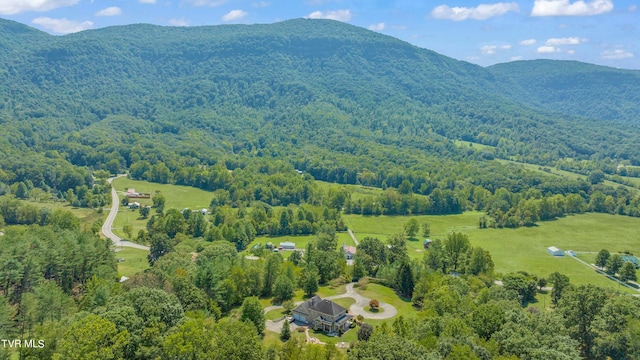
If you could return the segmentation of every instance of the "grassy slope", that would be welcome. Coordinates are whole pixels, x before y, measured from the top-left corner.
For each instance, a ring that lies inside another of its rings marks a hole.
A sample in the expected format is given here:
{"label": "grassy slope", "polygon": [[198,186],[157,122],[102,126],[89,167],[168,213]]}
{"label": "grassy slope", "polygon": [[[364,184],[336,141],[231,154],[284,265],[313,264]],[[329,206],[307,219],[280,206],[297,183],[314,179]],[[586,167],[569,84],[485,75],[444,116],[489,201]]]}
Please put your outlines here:
{"label": "grassy slope", "polygon": [[150,267],[147,258],[148,251],[130,248],[124,248],[121,250],[116,252],[115,257],[124,259],[124,261],[118,263],[118,274],[122,276],[132,277],[136,273],[144,271]]}
{"label": "grassy slope", "polygon": [[[431,225],[433,238],[444,238],[450,231],[461,231],[468,234],[473,246],[481,246],[492,254],[496,271],[503,273],[521,270],[543,276],[547,276],[554,271],[558,271],[571,277],[572,281],[579,284],[593,283],[605,286],[616,286],[572,258],[553,258],[546,253],[546,248],[553,245],[565,250],[572,250],[580,252],[596,252],[604,248],[613,252],[624,251],[640,254],[640,247],[635,230],[640,226],[640,219],[630,217],[591,213],[566,217],[555,221],[542,222],[536,227],[513,229],[478,229],[476,223],[480,213],[465,213],[460,215],[444,216],[418,216],[420,222],[427,220]],[[402,225],[411,217],[367,217],[355,215],[346,216],[347,223],[355,232],[358,238],[370,235],[383,239],[402,230]],[[415,250],[421,250],[422,245],[421,241],[408,241],[409,255],[414,258],[421,258],[423,253]]]}
{"label": "grassy slope", "polygon": [[[124,193],[129,188],[133,188],[138,192],[146,192],[154,195],[158,190],[166,198],[165,209],[173,208],[181,210],[185,208],[195,209],[208,208],[210,201],[213,196],[212,193],[193,187],[154,183],[150,182],[133,180],[122,177],[117,179],[113,183],[115,188],[118,193],[120,199],[124,198]],[[138,210],[127,209],[126,207],[120,206],[118,214],[114,222],[114,233],[124,238],[129,238],[122,230],[123,226],[128,224],[133,226],[133,230],[132,234],[134,238],[138,231],[145,228],[147,219],[141,219]],[[152,204],[151,199],[134,199],[143,206]],[[154,210],[153,208],[150,213],[153,214]]]}
{"label": "grassy slope", "polygon": [[[549,170],[551,172],[544,171],[540,165],[531,164],[499,159],[498,161],[504,164],[513,164],[521,166],[528,170],[534,171],[541,172],[545,174],[550,174],[569,179],[574,180],[582,179],[586,181],[588,177],[585,175],[580,174],[555,168],[556,167],[543,167]],[[615,188],[619,186],[623,186],[629,190],[638,190],[633,187],[628,186],[620,184],[608,180],[604,180],[604,184]],[[635,178],[623,177],[625,180],[629,180],[632,184],[636,184],[635,180],[630,180]],[[636,182],[640,185],[640,181]]]}

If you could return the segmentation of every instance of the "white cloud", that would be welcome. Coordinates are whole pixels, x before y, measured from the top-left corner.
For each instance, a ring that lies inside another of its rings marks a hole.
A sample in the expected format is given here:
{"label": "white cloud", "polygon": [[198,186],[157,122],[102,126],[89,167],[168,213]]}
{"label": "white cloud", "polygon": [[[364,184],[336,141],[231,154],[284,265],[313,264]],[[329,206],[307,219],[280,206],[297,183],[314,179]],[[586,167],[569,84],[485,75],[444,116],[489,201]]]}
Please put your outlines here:
{"label": "white cloud", "polygon": [[572,55],[576,53],[576,51],[572,49],[568,50],[565,51],[565,52],[570,55]]}
{"label": "white cloud", "polygon": [[232,10],[228,13],[226,14],[222,17],[222,21],[227,22],[235,21],[240,19],[248,15],[248,13],[242,10],[238,9],[236,10]]}
{"label": "white cloud", "polygon": [[120,8],[118,7],[108,7],[95,13],[95,16],[114,16],[121,15],[122,12]]}
{"label": "white cloud", "polygon": [[540,53],[549,53],[560,52],[560,49],[553,46],[549,46],[545,45],[546,46],[541,46],[537,48],[537,52]]}
{"label": "white cloud", "polygon": [[587,39],[583,39],[575,37],[567,37],[563,38],[551,38],[546,41],[545,44],[550,46],[567,45],[577,45],[579,44],[587,41]]}
{"label": "white cloud", "polygon": [[499,45],[501,46],[495,45],[486,45],[481,47],[480,50],[483,55],[492,55],[496,54],[498,50],[506,50],[511,49],[511,45],[507,44],[508,45]]}
{"label": "white cloud", "polygon": [[601,53],[601,57],[604,59],[611,60],[617,60],[622,59],[633,58],[634,54],[630,52],[623,49],[618,49],[614,50],[607,50]]}
{"label": "white cloud", "polygon": [[514,56],[510,58],[510,61],[517,61],[525,59],[521,56]]}
{"label": "white cloud", "polygon": [[69,20],[65,18],[57,19],[46,17],[41,17],[33,20],[32,19],[32,23],[39,25],[45,29],[52,31],[56,33],[65,34],[77,32],[89,29],[93,27],[93,22],[89,21],[79,22]]}
{"label": "white cloud", "polygon": [[374,31],[381,31],[385,29],[385,24],[386,23],[382,22],[381,23],[369,25],[368,29]]}
{"label": "white cloud", "polygon": [[341,21],[346,22],[350,20],[352,16],[350,9],[341,9],[343,10],[328,11],[324,12],[320,11],[316,11],[311,13],[306,17],[313,19],[327,19]]}
{"label": "white cloud", "polygon": [[638,8],[637,5],[632,5],[630,6],[629,6],[627,10],[632,13],[637,11]]}
{"label": "white cloud", "polygon": [[173,26],[177,26],[182,27],[189,26],[189,21],[182,17],[183,18],[173,18],[169,20],[169,25]]}
{"label": "white cloud", "polygon": [[44,12],[58,8],[77,4],[80,0],[0,0],[0,14],[5,15],[10,15],[17,14],[22,12],[31,11]]}
{"label": "white cloud", "polygon": [[183,3],[185,3],[192,6],[199,7],[203,7],[207,6],[210,7],[214,7],[219,6],[224,4],[228,1],[226,0],[183,0]]}
{"label": "white cloud", "polygon": [[481,50],[482,54],[487,55],[494,55],[496,52],[497,46],[493,45],[484,45],[486,46],[482,46],[480,50]]}
{"label": "white cloud", "polygon": [[468,7],[450,7],[447,5],[442,5],[438,6],[431,11],[431,16],[435,18],[459,21],[470,19],[483,20],[496,16],[502,15],[508,12],[519,12],[519,7],[517,3],[513,2],[511,3],[481,4],[476,7],[466,8]]}
{"label": "white cloud", "polygon": [[267,7],[271,5],[271,3],[264,1],[258,1],[260,2],[255,2],[251,5],[254,7],[258,8],[262,8]]}
{"label": "white cloud", "polygon": [[520,45],[525,46],[530,46],[536,44],[536,39],[527,39],[519,42]]}
{"label": "white cloud", "polygon": [[155,4],[156,2],[156,0],[137,0],[141,3],[151,4]]}
{"label": "white cloud", "polygon": [[580,0],[572,2],[569,0],[535,0],[534,5],[531,12],[531,16],[581,16],[596,15],[606,13],[612,11],[614,7],[612,0],[594,0],[588,1]]}

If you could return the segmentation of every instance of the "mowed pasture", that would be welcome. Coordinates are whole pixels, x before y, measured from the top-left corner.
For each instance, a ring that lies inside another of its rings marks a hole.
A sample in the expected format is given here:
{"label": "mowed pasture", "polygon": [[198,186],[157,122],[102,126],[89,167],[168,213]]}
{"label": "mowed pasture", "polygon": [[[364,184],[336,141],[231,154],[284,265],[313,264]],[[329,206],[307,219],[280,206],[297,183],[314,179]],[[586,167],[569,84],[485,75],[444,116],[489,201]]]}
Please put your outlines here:
{"label": "mowed pasture", "polygon": [[[608,280],[591,269],[568,256],[561,258],[554,258],[546,253],[546,248],[552,245],[564,250],[573,250],[579,252],[596,252],[606,248],[612,252],[621,252],[628,251],[637,255],[640,254],[640,243],[636,230],[640,225],[640,218],[592,213],[568,216],[554,221],[540,222],[537,226],[514,229],[478,229],[477,220],[482,214],[478,212],[468,212],[459,215],[441,216],[416,216],[419,223],[428,222],[431,226],[431,239],[443,239],[452,231],[462,232],[468,235],[472,246],[480,246],[491,253],[497,272],[502,273],[525,271],[545,277],[555,271],[567,274],[575,284],[586,284],[591,283],[606,286],[618,286],[613,282]],[[344,216],[347,224],[354,232],[358,239],[368,236],[378,237],[384,241],[389,236],[401,232],[403,225],[412,217],[406,216],[390,216],[368,217],[357,215]],[[408,241],[409,255],[413,258],[422,258],[423,254],[422,236],[418,236],[417,241]]]}
{"label": "mowed pasture", "polygon": [[[152,197],[158,191],[166,198],[165,209],[174,208],[181,210],[185,208],[195,209],[208,208],[213,196],[212,192],[207,191],[193,187],[168,184],[162,184],[136,180],[132,180],[125,177],[121,177],[113,180],[113,185],[121,199],[125,196],[124,192],[131,187],[138,192],[150,193]],[[136,201],[142,204],[145,203],[151,204],[151,199],[132,199],[132,201]]]}
{"label": "mowed pasture", "polygon": [[119,276],[125,276],[130,278],[136,273],[144,271],[150,267],[148,261],[147,256],[149,252],[145,250],[130,248],[117,248],[115,254],[116,259],[122,259],[117,264]]}
{"label": "mowed pasture", "polygon": [[[211,200],[213,197],[213,193],[192,187],[167,184],[161,184],[144,181],[132,180],[125,177],[121,177],[113,180],[113,185],[117,192],[121,201],[126,195],[126,190],[132,188],[137,192],[144,193],[150,193],[152,197],[159,191],[165,198],[165,209],[174,208],[180,210],[185,208],[196,209],[208,208]],[[121,205],[113,226],[113,230],[115,234],[126,239],[130,237],[121,230],[126,225],[132,225],[132,237],[136,236],[139,230],[144,229],[148,220],[141,218],[138,209],[129,209],[125,206]],[[151,199],[131,199],[131,202],[135,201],[144,206],[153,204]],[[155,213],[155,209],[151,209],[150,216]]]}

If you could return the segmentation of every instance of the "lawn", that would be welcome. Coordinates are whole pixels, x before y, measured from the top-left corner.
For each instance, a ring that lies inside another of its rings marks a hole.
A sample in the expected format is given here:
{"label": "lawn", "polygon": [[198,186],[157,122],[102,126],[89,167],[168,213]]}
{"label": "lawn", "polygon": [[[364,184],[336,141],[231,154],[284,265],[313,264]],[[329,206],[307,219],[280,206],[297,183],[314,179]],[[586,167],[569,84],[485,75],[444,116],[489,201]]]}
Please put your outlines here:
{"label": "lawn", "polygon": [[[556,258],[549,256],[546,252],[546,247],[555,246],[563,250],[573,250],[579,252],[596,252],[604,248],[612,252],[620,252],[629,251],[635,254],[640,254],[640,245],[636,230],[640,225],[640,218],[594,213],[568,216],[554,221],[540,222],[537,226],[514,229],[478,229],[476,223],[481,213],[475,212],[468,212],[460,215],[440,216],[418,216],[419,223],[426,221],[431,224],[432,234],[431,238],[445,238],[450,231],[459,231],[467,234],[473,246],[480,246],[491,253],[495,266],[495,270],[500,273],[514,272],[520,270],[546,277],[551,273],[556,271],[566,274],[574,283],[581,284],[593,283],[603,286],[618,286],[570,257]],[[403,224],[411,217],[391,217],[387,216],[373,217],[366,217],[358,215],[347,215],[344,219],[359,239],[368,236],[375,236],[383,240],[388,236],[400,232]],[[408,245],[410,258],[421,258],[424,254],[421,241],[409,241]]]}
{"label": "lawn", "polygon": [[144,271],[150,267],[148,263],[147,256],[149,252],[145,250],[136,249],[130,248],[118,248],[119,251],[116,251],[115,256],[117,258],[124,259],[124,261],[118,262],[118,271],[119,275],[124,276],[131,277],[136,273]]}
{"label": "lawn", "polygon": [[345,309],[349,309],[349,307],[355,303],[355,299],[348,297],[344,298],[342,298],[331,300],[335,303],[345,308]]}
{"label": "lawn", "polygon": [[265,314],[265,319],[275,321],[279,320],[283,317],[286,316],[286,310],[282,308],[278,309],[277,309],[269,311]]}
{"label": "lawn", "polygon": [[[135,241],[135,237],[137,236],[139,230],[146,229],[146,226],[148,219],[142,219],[138,210],[130,209],[124,206],[120,206],[116,217],[113,224],[112,231],[117,235],[124,239]],[[123,228],[126,225],[132,225],[132,239],[126,234],[124,233]]]}
{"label": "lawn", "polygon": [[[414,308],[410,299],[400,297],[393,289],[379,284],[369,283],[364,290],[359,287],[355,289],[359,294],[371,299],[376,299],[382,302],[393,305],[397,310],[399,315],[402,315],[406,318],[414,317],[417,313],[416,309]],[[369,324],[372,320],[365,320]]]}
{"label": "lawn", "polygon": [[[316,236],[314,235],[306,235],[302,236],[286,236],[274,237],[264,236],[256,237],[247,247],[246,253],[256,244],[266,245],[269,241],[277,247],[282,242],[292,242],[296,244],[296,249],[306,249],[308,243],[315,240]],[[345,232],[340,232],[336,234],[337,237],[338,249],[344,244],[348,246],[356,246],[349,234]],[[281,253],[284,258],[288,258],[293,251],[284,250]]]}

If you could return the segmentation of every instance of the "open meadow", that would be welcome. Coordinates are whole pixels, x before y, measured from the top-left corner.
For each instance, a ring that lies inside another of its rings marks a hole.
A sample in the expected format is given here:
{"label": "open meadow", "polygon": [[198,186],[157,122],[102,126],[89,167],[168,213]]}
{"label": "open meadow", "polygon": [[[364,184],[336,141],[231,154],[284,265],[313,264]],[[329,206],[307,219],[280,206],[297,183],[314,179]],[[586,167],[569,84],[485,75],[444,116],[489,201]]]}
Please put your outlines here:
{"label": "open meadow", "polygon": [[[139,192],[150,193],[152,198],[158,190],[166,199],[165,209],[174,208],[180,210],[185,208],[196,209],[208,208],[213,195],[212,193],[193,187],[165,184],[161,184],[144,181],[132,180],[125,177],[121,177],[113,180],[113,185],[117,192],[120,200],[124,199],[126,190],[132,188]],[[118,213],[113,226],[113,232],[120,237],[131,240],[129,236],[123,232],[124,225],[131,225],[133,238],[137,235],[138,231],[145,228],[147,220],[141,218],[138,209],[129,209],[124,206],[120,206]],[[151,199],[136,199],[134,200],[144,206],[153,204]],[[151,216],[155,210],[151,209]]]}
{"label": "open meadow", "polygon": [[[594,213],[590,213],[568,216],[554,221],[540,222],[537,226],[514,229],[478,229],[477,221],[481,213],[475,212],[469,212],[458,215],[442,216],[420,216],[416,217],[420,223],[427,221],[431,226],[431,239],[443,239],[452,231],[462,232],[468,235],[472,246],[480,246],[491,253],[495,266],[495,271],[502,273],[524,271],[545,277],[555,271],[566,274],[574,283],[581,284],[591,283],[606,286],[618,286],[571,257],[556,258],[546,254],[546,247],[555,246],[563,250],[573,250],[577,252],[596,252],[602,249],[607,249],[612,252],[621,252],[628,251],[637,255],[640,254],[640,240],[636,230],[640,225],[640,218]],[[368,236],[374,236],[384,240],[389,236],[402,231],[402,225],[412,217],[404,216],[390,216],[368,217],[357,215],[346,215],[345,220],[358,239]],[[424,254],[421,237],[416,241],[408,241],[409,255],[413,258],[421,258]]]}
{"label": "open meadow", "polygon": [[136,273],[144,271],[150,267],[147,258],[149,251],[124,247],[126,248],[118,248],[115,254],[117,260],[118,272],[119,276],[125,276],[130,278]]}

